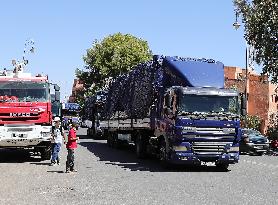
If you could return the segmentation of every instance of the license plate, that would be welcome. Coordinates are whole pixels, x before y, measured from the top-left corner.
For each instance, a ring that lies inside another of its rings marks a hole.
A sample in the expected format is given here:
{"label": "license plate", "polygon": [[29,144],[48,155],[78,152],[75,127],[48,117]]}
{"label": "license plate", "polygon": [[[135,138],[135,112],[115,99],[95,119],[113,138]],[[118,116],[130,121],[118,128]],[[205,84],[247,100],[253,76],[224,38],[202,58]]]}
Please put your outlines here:
{"label": "license plate", "polygon": [[202,160],[201,165],[212,166],[216,164],[213,162],[203,162]]}
{"label": "license plate", "polygon": [[11,135],[14,137],[17,138],[27,138],[27,134],[23,134],[15,133]]}

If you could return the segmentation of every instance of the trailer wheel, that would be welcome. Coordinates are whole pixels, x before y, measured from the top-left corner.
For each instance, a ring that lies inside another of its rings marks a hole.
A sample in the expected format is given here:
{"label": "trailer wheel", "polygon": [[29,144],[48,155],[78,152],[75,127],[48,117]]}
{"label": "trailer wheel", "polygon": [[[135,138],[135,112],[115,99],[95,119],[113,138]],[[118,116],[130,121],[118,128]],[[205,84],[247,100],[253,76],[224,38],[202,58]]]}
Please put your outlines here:
{"label": "trailer wheel", "polygon": [[138,134],[136,138],[136,144],[135,142],[136,148],[136,152],[137,158],[142,158],[140,159],[146,158],[146,144],[141,134]]}
{"label": "trailer wheel", "polygon": [[112,147],[113,142],[112,135],[113,134],[109,133],[107,135],[107,143],[108,147]]}
{"label": "trailer wheel", "polygon": [[43,148],[40,149],[41,157],[42,160],[50,160],[51,156],[51,146]]}
{"label": "trailer wheel", "polygon": [[90,137],[91,135],[90,134],[89,127],[87,130],[87,136]]}
{"label": "trailer wheel", "polygon": [[112,147],[117,149],[120,148],[121,144],[121,142],[122,141],[118,140],[117,134],[118,133],[114,132],[111,134],[112,142]]}

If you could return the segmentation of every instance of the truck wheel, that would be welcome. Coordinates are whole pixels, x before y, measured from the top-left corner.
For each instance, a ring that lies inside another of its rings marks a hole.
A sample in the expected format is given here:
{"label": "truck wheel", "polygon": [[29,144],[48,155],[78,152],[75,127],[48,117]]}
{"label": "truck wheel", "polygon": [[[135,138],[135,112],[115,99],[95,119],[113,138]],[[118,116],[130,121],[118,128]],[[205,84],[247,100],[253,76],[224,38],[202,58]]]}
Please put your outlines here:
{"label": "truck wheel", "polygon": [[49,146],[50,147],[41,148],[40,152],[41,154],[41,159],[44,160],[50,160],[51,156],[51,147]]}
{"label": "truck wheel", "polygon": [[265,153],[263,152],[257,152],[258,157],[259,156],[261,156]]}
{"label": "truck wheel", "polygon": [[137,158],[142,158],[140,159],[146,158],[146,144],[141,135],[142,134],[138,134],[136,138],[136,144],[135,142],[136,148],[136,152]]}
{"label": "truck wheel", "polygon": [[160,163],[162,166],[162,167],[167,168],[169,168],[169,163],[167,155],[168,155],[166,148],[166,142],[164,140],[164,139],[160,141],[159,153],[159,157]]}
{"label": "truck wheel", "polygon": [[229,164],[216,164],[216,168],[220,171],[228,171]]}

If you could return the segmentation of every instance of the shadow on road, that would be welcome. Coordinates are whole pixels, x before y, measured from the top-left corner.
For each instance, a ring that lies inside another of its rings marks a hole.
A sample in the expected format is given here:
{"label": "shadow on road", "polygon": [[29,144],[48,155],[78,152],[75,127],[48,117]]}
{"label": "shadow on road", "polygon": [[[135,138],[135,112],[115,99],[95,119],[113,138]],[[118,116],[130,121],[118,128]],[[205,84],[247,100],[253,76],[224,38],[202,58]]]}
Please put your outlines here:
{"label": "shadow on road", "polygon": [[[118,149],[113,149],[107,146],[106,141],[102,140],[101,140],[87,142],[80,142],[79,145],[85,147],[97,157],[99,157],[99,161],[102,161],[109,165],[119,166],[119,167],[133,171],[139,171],[162,172],[223,172],[223,170],[219,170],[214,166],[200,166],[196,167],[180,166],[170,166],[173,168],[169,169],[163,168],[157,159],[147,159],[143,160],[137,158],[133,148],[135,147],[127,146],[120,150]],[[82,139],[89,139],[84,136],[78,136]]]}
{"label": "shadow on road", "polygon": [[38,156],[37,156],[30,152],[30,150],[22,150],[4,149],[0,149],[0,163],[17,163],[34,162],[40,162],[41,160],[42,159]]}
{"label": "shadow on road", "polygon": [[63,171],[46,171],[49,173],[66,173]]}
{"label": "shadow on road", "polygon": [[50,162],[33,162],[31,163],[30,164],[41,166],[50,166]]}

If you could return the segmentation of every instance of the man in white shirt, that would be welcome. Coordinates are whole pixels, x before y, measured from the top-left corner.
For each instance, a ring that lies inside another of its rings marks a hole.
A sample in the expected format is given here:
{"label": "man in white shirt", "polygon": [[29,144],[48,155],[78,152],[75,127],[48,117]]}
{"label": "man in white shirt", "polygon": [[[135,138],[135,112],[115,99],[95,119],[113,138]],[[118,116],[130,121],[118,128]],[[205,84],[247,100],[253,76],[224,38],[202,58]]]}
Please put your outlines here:
{"label": "man in white shirt", "polygon": [[55,124],[52,128],[52,135],[53,139],[52,148],[51,165],[52,166],[56,164],[56,162],[59,166],[60,162],[59,154],[61,147],[62,143],[65,141],[65,137],[66,137],[64,130],[61,125],[60,119],[59,117],[55,117],[54,120]]}

